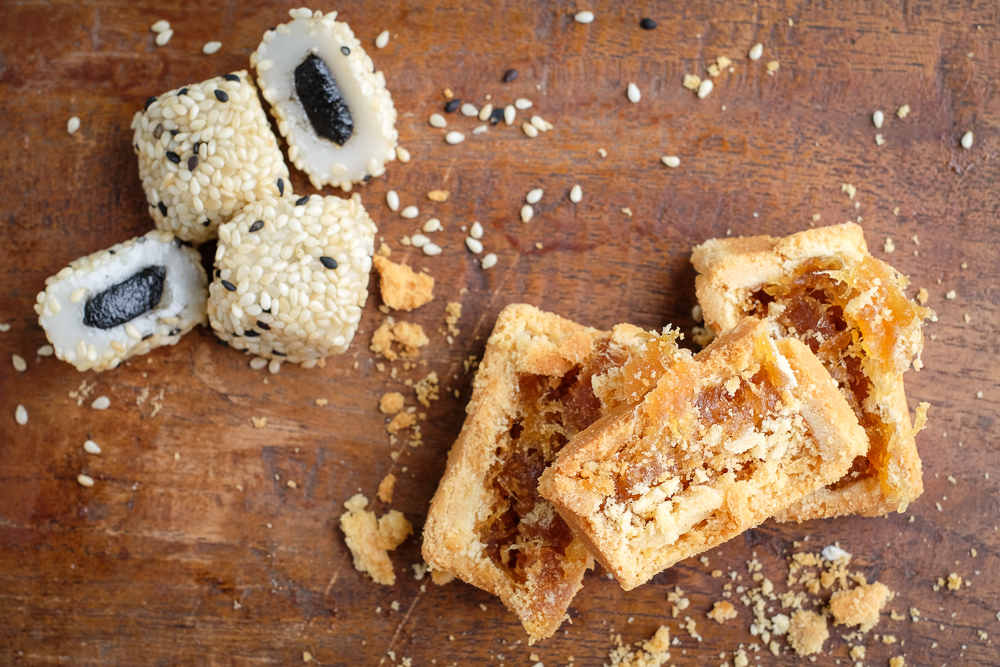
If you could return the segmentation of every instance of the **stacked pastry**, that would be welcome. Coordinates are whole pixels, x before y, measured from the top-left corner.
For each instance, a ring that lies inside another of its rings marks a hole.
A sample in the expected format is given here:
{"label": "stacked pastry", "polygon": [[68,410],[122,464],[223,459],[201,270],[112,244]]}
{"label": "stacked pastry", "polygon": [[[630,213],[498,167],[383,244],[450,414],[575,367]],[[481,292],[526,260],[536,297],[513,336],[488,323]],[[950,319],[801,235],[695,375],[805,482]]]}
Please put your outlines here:
{"label": "stacked pastry", "polygon": [[719,336],[696,356],[676,345],[677,331],[669,329],[658,335],[625,324],[601,332],[525,305],[510,305],[500,314],[476,378],[465,424],[452,450],[425,526],[423,552],[427,563],[497,595],[518,616],[533,641],[553,635],[595,557],[628,591],[683,559],[706,551],[771,518],[796,521],[855,513],[871,517],[903,509],[922,492],[920,461],[913,441],[927,407],[922,404],[914,429],[906,404],[901,375],[913,364],[919,368],[923,319],[934,314],[905,298],[906,278],[868,253],[860,227],[850,224],[802,232],[782,239],[767,236],[707,241],[693,250],[698,295],[707,323]]}

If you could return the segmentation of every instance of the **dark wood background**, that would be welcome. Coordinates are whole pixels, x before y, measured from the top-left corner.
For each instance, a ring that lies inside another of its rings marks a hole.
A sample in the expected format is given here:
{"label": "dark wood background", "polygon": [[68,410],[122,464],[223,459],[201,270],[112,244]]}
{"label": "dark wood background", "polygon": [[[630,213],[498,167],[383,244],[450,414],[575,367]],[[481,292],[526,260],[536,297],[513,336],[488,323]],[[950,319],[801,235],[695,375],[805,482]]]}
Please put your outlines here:
{"label": "dark wood background", "polygon": [[[920,608],[921,622],[883,620],[875,632],[896,635],[893,646],[868,638],[868,665],[904,654],[908,665],[997,665],[1000,630],[1000,493],[998,318],[1000,9],[995,1],[875,3],[859,2],[613,3],[521,2],[343,2],[340,10],[386,75],[397,107],[401,142],[414,156],[360,190],[394,257],[425,268],[439,281],[434,302],[400,318],[421,323],[432,337],[421,366],[393,377],[377,371],[366,343],[382,317],[372,296],[353,347],[320,370],[286,366],[276,377],[249,369],[248,359],[200,328],[180,342],[98,376],[34,353],[46,340],[31,307],[46,278],[72,260],[151,229],[130,143],[132,115],[149,95],[245,67],[265,28],[287,19],[285,3],[26,0],[4,3],[0,23],[0,321],[12,326],[0,339],[0,660],[3,664],[210,665],[297,664],[306,650],[325,666],[413,663],[527,665],[533,651],[548,665],[605,663],[613,631],[634,642],[666,623],[679,638],[674,664],[720,665],[720,654],[752,641],[747,610],[723,627],[703,618],[723,589],[711,568],[742,572],[755,551],[769,577],[782,583],[795,539],[820,547],[839,541],[862,571],[898,592],[889,609]],[[462,360],[481,353],[498,311],[509,302],[526,301],[594,326],[675,324],[690,333],[694,274],[688,259],[692,244],[724,234],[783,234],[807,228],[818,213],[822,225],[861,218],[873,251],[927,289],[940,320],[926,329],[925,371],[906,374],[910,404],[932,402],[930,427],[919,436],[927,492],[902,516],[763,526],[709,554],[710,567],[688,560],[628,594],[599,572],[589,575],[559,635],[529,650],[518,622],[494,597],[458,582],[442,587],[414,580],[409,565],[421,562],[416,535],[392,555],[399,581],[390,589],[355,571],[337,524],[343,502],[359,490],[371,497],[386,472],[399,476],[394,504],[420,529],[471,390]],[[477,105],[528,96],[556,129],[533,140],[504,125],[474,138],[472,118],[447,117],[468,139],[452,147],[427,122],[448,89]],[[398,389],[416,404],[404,382],[433,370],[446,388],[423,424],[423,447],[391,446],[376,404],[381,393]],[[720,54],[733,58],[735,73],[720,76],[710,97],[700,101],[680,83]],[[443,220],[442,256],[428,258],[398,242],[432,214]],[[486,227],[485,245],[500,256],[497,267],[484,273],[464,248],[461,227],[476,220]],[[669,615],[668,589],[688,591],[704,642],[694,642]],[[113,401],[105,413],[78,406],[69,395],[85,380]],[[442,334],[444,305],[462,301],[461,336],[449,347]],[[390,187],[422,210],[416,222],[391,214],[383,200]],[[517,219],[524,194],[536,186],[547,190],[529,226]],[[849,664],[847,643],[832,637],[816,665]],[[169,46],[157,48],[148,27],[162,17],[176,30]],[[937,579],[954,571],[973,583],[958,591],[932,590]],[[885,146],[875,146],[871,113],[885,111]],[[452,192],[447,203],[433,204],[423,194],[438,187]],[[750,664],[800,664],[786,652]],[[135,399],[164,392],[161,412]],[[624,97],[629,80],[643,90],[638,106]],[[583,8],[598,15],[589,27],[571,20]],[[383,28],[394,34],[384,51],[371,45]],[[82,452],[89,436],[105,449],[98,458]],[[27,358],[27,373],[13,372],[10,353]],[[30,411],[26,427],[12,419],[19,402]],[[565,197],[576,182],[585,198],[575,207]],[[745,54],[759,40],[765,57],[753,64]],[[679,170],[659,164],[664,153],[682,157]],[[220,53],[205,57],[200,46],[218,38]],[[971,128],[977,139],[967,152],[957,142]],[[843,182],[857,185],[856,207],[841,190]],[[75,137],[64,129],[72,114],[83,120]],[[643,15],[660,22],[653,32],[638,29]],[[76,484],[80,471],[94,476],[93,489]],[[306,179],[294,173],[296,192],[311,192]],[[515,83],[500,83],[511,66],[521,73]],[[905,121],[894,115],[903,103],[913,108]],[[882,252],[886,236],[894,238],[896,253]],[[255,430],[250,417],[267,417],[267,427]],[[781,64],[774,77],[764,71],[772,58]]]}

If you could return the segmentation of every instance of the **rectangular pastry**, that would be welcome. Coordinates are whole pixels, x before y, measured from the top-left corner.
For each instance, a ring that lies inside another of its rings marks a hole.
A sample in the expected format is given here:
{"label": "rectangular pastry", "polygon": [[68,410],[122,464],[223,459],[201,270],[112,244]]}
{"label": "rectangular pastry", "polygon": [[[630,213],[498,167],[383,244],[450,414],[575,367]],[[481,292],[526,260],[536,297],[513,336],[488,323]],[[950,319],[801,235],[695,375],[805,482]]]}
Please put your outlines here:
{"label": "rectangular pastry", "polygon": [[[869,255],[861,227],[848,223],[804,231],[782,238],[763,236],[709,240],[693,249],[692,261],[697,272],[696,287],[706,324],[718,333],[727,331],[747,315],[764,318],[776,324],[781,335],[794,337],[807,344],[834,378],[869,436],[870,450],[855,461],[847,475],[781,512],[777,519],[798,521],[849,514],[875,516],[906,509],[908,503],[923,493],[921,466],[905,396],[902,375],[912,363],[919,369],[922,343],[922,320],[935,314],[911,302],[903,292],[908,280],[885,263]],[[918,426],[924,419],[924,405],[918,411]]]}
{"label": "rectangular pastry", "polygon": [[776,340],[769,324],[750,317],[696,356],[667,368],[638,405],[621,407],[576,436],[541,477],[539,489],[605,567],[611,571],[628,591],[679,561],[716,546],[757,525],[788,504],[841,477],[867,446],[867,439],[850,407],[818,360],[803,343],[793,339]]}
{"label": "rectangular pastry", "polygon": [[[446,469],[430,508],[424,531],[423,556],[428,564],[494,594],[519,617],[532,642],[552,635],[561,623],[592,559],[586,548],[537,489],[537,479],[566,443],[612,407],[635,402],[652,387],[666,365],[691,356],[676,346],[673,335],[658,336],[629,325],[619,325],[609,332],[598,331],[524,304],[514,304],[500,312],[475,380],[466,420],[448,458]],[[634,359],[645,355],[651,360],[639,369]]]}

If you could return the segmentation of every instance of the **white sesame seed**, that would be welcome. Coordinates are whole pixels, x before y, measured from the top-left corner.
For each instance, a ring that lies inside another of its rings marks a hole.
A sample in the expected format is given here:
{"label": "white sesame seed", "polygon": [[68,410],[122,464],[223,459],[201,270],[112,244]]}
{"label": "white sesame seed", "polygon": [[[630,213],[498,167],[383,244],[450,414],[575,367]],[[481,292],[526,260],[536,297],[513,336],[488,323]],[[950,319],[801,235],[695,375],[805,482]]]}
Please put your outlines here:
{"label": "white sesame seed", "polygon": [[529,123],[522,123],[522,130],[524,134],[531,138],[534,138],[538,136],[538,129]]}
{"label": "white sesame seed", "polygon": [[14,353],[12,356],[12,362],[14,369],[18,372],[23,372],[27,370],[27,364],[23,357],[18,354]]}
{"label": "white sesame seed", "polygon": [[95,483],[94,479],[88,475],[84,474],[79,474],[77,478],[78,483],[82,486],[87,487],[93,487]]}
{"label": "white sesame seed", "polygon": [[94,441],[89,439],[84,442],[83,447],[84,451],[90,454],[97,455],[101,453],[101,447]]}
{"label": "white sesame seed", "polygon": [[414,234],[411,238],[411,244],[413,247],[422,248],[431,242],[429,238],[422,234]]}
{"label": "white sesame seed", "polygon": [[884,122],[884,113],[880,110],[876,110],[872,115],[872,119],[874,126],[878,129],[882,129]]}
{"label": "white sesame seed", "polygon": [[533,102],[526,98],[519,98],[515,100],[514,105],[517,110],[525,110],[530,108],[533,106]]}
{"label": "white sesame seed", "polygon": [[469,103],[463,103],[460,108],[461,113],[465,116],[470,117],[474,117],[478,116],[478,110],[473,104]]}
{"label": "white sesame seed", "polygon": [[70,296],[70,301],[73,303],[78,303],[83,300],[87,293],[86,287],[80,287],[72,292]]}
{"label": "white sesame seed", "polygon": [[712,92],[714,88],[714,82],[710,79],[705,79],[700,83],[697,91],[697,95],[699,99],[704,99]]}
{"label": "white sesame seed", "polygon": [[427,220],[422,227],[422,231],[428,233],[434,232],[441,231],[442,227],[440,220],[436,218],[432,218]]}
{"label": "white sesame seed", "polygon": [[528,204],[535,204],[539,202],[542,198],[544,194],[543,189],[539,188],[535,188],[528,192],[525,198]]}
{"label": "white sesame seed", "polygon": [[375,38],[375,46],[379,49],[385,48],[388,44],[390,37],[390,33],[388,30],[384,30]]}
{"label": "white sesame seed", "polygon": [[465,135],[460,132],[456,131],[451,131],[446,134],[445,139],[447,143],[454,145],[462,143],[465,139]]}
{"label": "white sesame seed", "polygon": [[631,103],[638,103],[641,99],[641,93],[638,87],[635,83],[630,82],[627,86],[627,97]]}
{"label": "white sesame seed", "polygon": [[92,402],[91,408],[98,410],[107,410],[110,406],[110,399],[106,396],[101,395]]}
{"label": "white sesame seed", "polygon": [[400,162],[405,164],[409,162],[411,158],[411,153],[405,148],[400,146],[396,148],[397,157]]}
{"label": "white sesame seed", "polygon": [[491,103],[487,103],[478,113],[478,119],[481,121],[487,121],[492,113],[494,107]]}
{"label": "white sesame seed", "polygon": [[150,28],[151,31],[158,34],[164,32],[170,28],[170,23],[166,20],[157,20]]}
{"label": "white sesame seed", "polygon": [[545,132],[550,129],[550,125],[539,115],[535,115],[530,118],[530,124],[534,127],[541,132]]}
{"label": "white sesame seed", "polygon": [[400,202],[399,197],[397,191],[391,190],[386,193],[386,201],[389,208],[394,212],[398,211],[400,207]]}
{"label": "white sesame seed", "polygon": [[437,113],[433,113],[429,118],[429,124],[433,127],[439,128],[443,128],[447,127],[447,122],[443,115]]}
{"label": "white sesame seed", "polygon": [[481,267],[485,270],[492,268],[496,265],[498,259],[496,253],[489,253],[483,257],[481,263]]}
{"label": "white sesame seed", "polygon": [[676,168],[680,166],[680,160],[678,156],[667,155],[660,158],[664,165],[671,168]]}
{"label": "white sesame seed", "polygon": [[582,190],[580,185],[576,184],[571,189],[569,194],[569,198],[571,202],[576,203],[580,203],[582,200]]}
{"label": "white sesame seed", "polygon": [[440,255],[443,250],[436,244],[432,242],[424,245],[422,249],[425,254],[429,256],[433,256]]}
{"label": "white sesame seed", "polygon": [[516,117],[516,110],[514,105],[507,105],[504,109],[504,118],[505,124],[509,126],[512,125]]}
{"label": "white sesame seed", "polygon": [[283,362],[281,359],[271,359],[268,365],[268,369],[269,373],[273,375],[279,373]]}
{"label": "white sesame seed", "polygon": [[54,346],[47,344],[39,347],[37,351],[37,355],[43,357],[50,357],[54,355]]}
{"label": "white sesame seed", "polygon": [[15,420],[18,425],[23,425],[27,424],[28,420],[28,413],[24,405],[20,404],[16,406],[15,413]]}
{"label": "white sesame seed", "polygon": [[953,300],[957,298],[957,294],[955,290],[951,290],[946,293],[945,298],[949,300]]}
{"label": "white sesame seed", "polygon": [[159,33],[154,40],[157,46],[164,46],[169,42],[172,37],[174,33],[172,29],[168,29],[164,31]]}
{"label": "white sesame seed", "polygon": [[750,48],[748,55],[749,59],[754,61],[758,60],[762,57],[763,53],[763,46],[760,42]]}
{"label": "white sesame seed", "polygon": [[965,149],[969,149],[972,147],[974,139],[974,135],[972,131],[967,131],[962,137],[960,142],[962,147]]}
{"label": "white sesame seed", "polygon": [[476,221],[472,225],[469,231],[469,235],[473,238],[478,240],[482,238],[484,234],[484,230],[480,222]]}
{"label": "white sesame seed", "polygon": [[532,219],[534,212],[532,205],[527,204],[521,207],[520,213],[520,217],[523,223],[528,223]]}
{"label": "white sesame seed", "polygon": [[221,49],[222,45],[221,41],[209,41],[203,45],[202,50],[203,54],[208,55],[212,55],[216,53]]}
{"label": "white sesame seed", "polygon": [[481,241],[474,238],[470,236],[465,239],[465,242],[468,249],[475,254],[481,253],[483,249],[483,245]]}
{"label": "white sesame seed", "polygon": [[472,132],[473,135],[480,135],[485,133],[488,131],[488,127],[485,123],[474,128]]}
{"label": "white sesame seed", "polygon": [[68,119],[67,124],[67,131],[69,135],[74,135],[80,128],[81,122],[78,116],[73,116]]}
{"label": "white sesame seed", "polygon": [[582,24],[588,24],[594,21],[595,17],[593,12],[587,11],[583,11],[578,13],[574,17],[575,21]]}
{"label": "white sesame seed", "polygon": [[254,370],[261,370],[265,368],[268,364],[268,359],[261,357],[256,357],[251,359],[249,363],[250,367]]}
{"label": "white sesame seed", "polygon": [[415,218],[419,215],[419,211],[418,207],[412,205],[404,208],[400,213],[403,218],[407,219],[411,219]]}

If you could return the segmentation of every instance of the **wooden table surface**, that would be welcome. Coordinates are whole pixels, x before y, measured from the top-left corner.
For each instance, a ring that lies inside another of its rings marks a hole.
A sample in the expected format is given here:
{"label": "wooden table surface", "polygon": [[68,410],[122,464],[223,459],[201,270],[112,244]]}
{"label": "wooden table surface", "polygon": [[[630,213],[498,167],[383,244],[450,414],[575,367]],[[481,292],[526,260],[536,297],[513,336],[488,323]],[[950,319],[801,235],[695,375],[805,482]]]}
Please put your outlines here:
{"label": "wooden table surface", "polygon": [[[398,319],[420,323],[433,339],[416,369],[378,372],[367,340],[383,318],[372,295],[351,350],[313,371],[287,365],[276,375],[254,371],[240,352],[218,345],[206,327],[113,371],[94,375],[35,353],[46,340],[31,306],[47,278],[73,259],[151,230],[131,144],[130,120],[147,96],[245,67],[265,28],[288,19],[282,3],[91,0],[5,2],[0,28],[0,322],[11,325],[0,344],[0,664],[145,665],[298,665],[307,651],[322,665],[533,664],[533,651],[547,665],[602,665],[618,631],[626,643],[644,639],[663,623],[678,637],[672,664],[733,664],[732,650],[753,643],[748,609],[723,626],[704,618],[728,579],[712,578],[711,569],[740,572],[739,584],[751,584],[745,563],[755,557],[783,591],[789,553],[840,542],[857,568],[898,593],[865,643],[867,666],[905,655],[907,665],[995,665],[1000,663],[1000,493],[998,306],[1000,6],[991,0],[949,3],[918,0],[891,7],[862,2],[613,3],[609,2],[345,2],[338,8],[385,73],[399,114],[400,141],[414,156],[359,190],[394,257],[428,270],[438,282],[435,301]],[[782,234],[845,220],[860,220],[873,250],[927,290],[940,319],[926,328],[925,370],[906,374],[909,404],[931,401],[930,425],[919,437],[927,491],[902,515],[781,525],[770,522],[709,553],[708,567],[692,558],[626,594],[600,571],[589,574],[558,636],[529,648],[519,622],[492,596],[457,581],[442,587],[412,577],[425,512],[464,416],[472,379],[462,362],[481,353],[498,311],[509,302],[528,302],[590,325],[694,326],[693,244],[725,234]],[[418,530],[392,556],[399,581],[384,588],[355,570],[337,523],[344,502],[358,490],[373,498],[379,480],[392,470],[399,478],[393,503]],[[503,125],[473,137],[476,120],[450,114],[448,127],[466,132],[466,142],[450,147],[426,119],[443,106],[445,87],[478,106],[523,97],[556,128],[534,139]],[[436,370],[445,389],[422,423],[423,446],[391,445],[376,404],[383,392],[400,390],[415,405],[407,380],[419,379]],[[432,214],[443,220],[442,255],[428,258],[399,242]],[[680,85],[719,54],[734,60],[704,101]],[[484,244],[500,261],[485,273],[463,245],[463,227],[478,219],[486,229]],[[853,664],[837,627],[815,665]],[[418,220],[403,220],[383,203],[389,188],[422,210]],[[448,300],[464,304],[455,344],[445,342],[443,316]],[[547,192],[529,225],[517,219],[524,194],[537,186]],[[801,665],[782,640],[781,656],[751,652],[751,664]],[[680,619],[671,619],[667,595],[677,585],[692,601]],[[168,19],[176,32],[167,47],[155,47],[149,25]],[[933,586],[951,572],[972,583],[956,591]],[[873,110],[885,111],[884,146],[876,146]],[[697,620],[701,643],[679,627],[685,614]],[[424,193],[437,187],[451,191],[447,203],[430,203]],[[69,395],[85,381],[92,392],[82,406]],[[393,33],[386,49],[374,49],[373,39],[384,28]],[[643,91],[638,105],[625,99],[628,81]],[[590,26],[572,21],[582,8],[597,14]],[[104,413],[88,407],[98,394],[112,399]],[[104,448],[100,457],[82,451],[88,436]],[[12,352],[29,361],[26,373],[12,370]],[[296,193],[312,192],[305,177],[292,174]],[[27,426],[13,420],[17,403],[29,410]],[[200,46],[217,38],[223,49],[207,57]],[[576,206],[566,196],[577,182],[585,195]],[[659,163],[665,153],[681,157],[678,170]],[[765,57],[753,63],[745,55],[758,41]],[[967,129],[976,134],[970,151],[958,145]],[[638,28],[643,15],[659,21],[656,31]],[[74,137],[65,128],[73,114],[83,123]],[[92,489],[76,483],[81,471],[97,480]],[[508,67],[520,71],[516,82],[500,82]],[[858,187],[853,202],[841,189],[846,182]]]}

